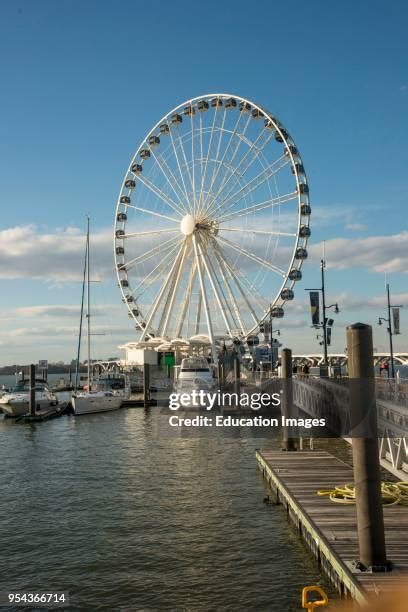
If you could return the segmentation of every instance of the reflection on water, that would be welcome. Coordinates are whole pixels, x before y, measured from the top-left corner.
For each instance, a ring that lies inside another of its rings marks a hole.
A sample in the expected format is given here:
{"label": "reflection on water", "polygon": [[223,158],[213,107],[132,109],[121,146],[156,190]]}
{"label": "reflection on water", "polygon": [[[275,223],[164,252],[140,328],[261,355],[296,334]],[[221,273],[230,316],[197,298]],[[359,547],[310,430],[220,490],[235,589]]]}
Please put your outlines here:
{"label": "reflection on water", "polygon": [[117,412],[79,417],[65,417],[36,425],[21,425],[0,419],[0,461],[2,467],[0,509],[2,519],[0,575],[0,589],[70,590],[73,610],[227,610],[288,611],[300,609],[300,592],[304,585],[319,582],[331,592],[320,576],[318,568],[292,528],[288,525],[282,508],[263,504],[266,488],[255,461],[255,448],[277,446],[278,441],[250,437],[250,432],[225,435],[221,429],[213,429],[201,437],[172,438],[158,436],[157,419],[168,419],[157,410],[128,409]]}

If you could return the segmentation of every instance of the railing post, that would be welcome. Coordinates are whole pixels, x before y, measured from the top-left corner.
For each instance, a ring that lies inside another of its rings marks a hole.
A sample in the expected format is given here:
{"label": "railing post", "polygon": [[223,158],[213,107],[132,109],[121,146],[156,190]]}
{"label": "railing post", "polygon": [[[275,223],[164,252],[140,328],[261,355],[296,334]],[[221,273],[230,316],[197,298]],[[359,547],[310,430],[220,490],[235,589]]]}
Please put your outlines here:
{"label": "railing post", "polygon": [[32,364],[29,367],[29,386],[30,390],[29,397],[29,412],[30,416],[34,416],[35,414],[35,366],[36,365]]}
{"label": "railing post", "polygon": [[[292,351],[289,349],[283,349],[281,352],[281,361],[280,376],[282,380],[282,388],[283,392],[281,398],[281,414],[285,419],[292,416],[293,399],[292,374]],[[290,434],[294,427],[289,427],[286,425],[282,425],[282,450],[289,451],[296,451],[295,441],[293,436]]]}
{"label": "railing post", "polygon": [[373,360],[373,353],[372,330],[371,326],[359,323],[347,327],[348,369],[350,389],[350,414],[353,422],[361,431],[355,430],[353,434],[361,436],[352,438],[352,445],[353,465],[356,494],[357,527],[358,533],[360,563],[363,569],[369,569],[373,571],[383,571],[389,568],[386,557],[383,511],[381,493],[381,476],[380,472],[376,405]]}

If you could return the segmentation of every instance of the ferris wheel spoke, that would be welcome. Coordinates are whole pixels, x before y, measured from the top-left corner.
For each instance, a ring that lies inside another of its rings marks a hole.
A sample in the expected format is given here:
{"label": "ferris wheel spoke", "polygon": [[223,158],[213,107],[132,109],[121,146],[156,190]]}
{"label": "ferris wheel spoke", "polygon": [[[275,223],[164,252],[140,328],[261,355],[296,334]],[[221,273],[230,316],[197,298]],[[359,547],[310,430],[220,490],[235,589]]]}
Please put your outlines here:
{"label": "ferris wheel spoke", "polygon": [[192,239],[199,280],[200,284],[203,303],[207,326],[209,336],[212,348],[214,363],[216,360],[215,347],[213,329],[210,313],[206,292],[204,279],[199,258],[196,238],[194,234],[192,234]]}
{"label": "ferris wheel spoke", "polygon": [[187,311],[191,297],[193,287],[197,271],[196,262],[194,259],[193,263],[191,268],[190,275],[183,298],[179,317],[176,329],[176,337],[180,337],[182,332],[183,325],[186,317]]}
{"label": "ferris wheel spoke", "polygon": [[284,203],[297,199],[298,195],[296,191],[278,197],[269,199],[257,204],[248,207],[240,211],[234,212],[225,216],[216,217],[216,221],[219,223],[223,223],[230,220],[241,216],[245,216],[253,212],[257,212],[264,209],[271,207],[278,206]]}
{"label": "ferris wheel spoke", "polygon": [[122,236],[125,239],[129,238],[145,236],[152,235],[169,233],[178,232],[180,231],[180,226],[172,228],[155,230],[148,231],[138,232],[127,233]]}
{"label": "ferris wheel spoke", "polygon": [[[264,142],[260,147],[258,144],[260,139],[265,136],[265,131],[264,129],[252,143],[234,170],[229,176],[225,173],[223,180],[218,190],[213,199],[212,205],[210,209],[211,210],[216,206],[217,200],[225,190],[228,184],[234,177],[239,176],[239,179],[243,177],[252,165],[258,158],[264,148],[272,138],[272,134],[268,134]],[[241,167],[245,160],[251,155],[254,150],[257,152],[251,157],[249,162],[245,168],[241,170]],[[233,183],[225,195],[225,199],[229,195],[234,187]]]}
{"label": "ferris wheel spoke", "polygon": [[232,336],[231,328],[226,314],[226,310],[216,284],[215,279],[212,274],[209,263],[205,254],[202,248],[199,240],[197,240],[197,245],[198,251],[202,259],[204,266],[206,272],[209,279],[210,283],[212,289],[222,316],[226,328],[229,335]]}
{"label": "ferris wheel spoke", "polygon": [[148,179],[140,174],[139,173],[138,179],[149,189],[164,202],[175,212],[181,216],[185,215],[184,214],[183,210],[181,210],[175,202]]}
{"label": "ferris wheel spoke", "polygon": [[[215,155],[214,160],[214,165],[211,179],[210,183],[212,186],[215,173],[218,169],[219,165],[219,157],[222,139],[223,138],[224,128],[226,116],[226,109],[224,105],[224,109],[221,124],[218,130],[218,141]],[[212,129],[211,134],[210,142],[207,154],[207,163],[210,156],[212,140],[214,130],[214,126],[218,111],[218,106],[216,109],[214,116],[214,121]],[[202,184],[201,193],[200,204],[200,208],[199,212],[203,214],[204,206],[204,197],[203,186]],[[207,191],[210,192],[210,189]]]}
{"label": "ferris wheel spoke", "polygon": [[[268,308],[268,304],[265,300],[260,294],[255,285],[248,280],[229,260],[229,259],[219,244],[216,244],[216,247],[221,255],[226,266],[229,270],[231,274],[237,278],[238,282],[242,284],[247,289],[248,293],[257,304],[262,312],[263,312]],[[257,318],[258,323],[260,319],[254,310],[254,314]]]}
{"label": "ferris wheel spoke", "polygon": [[159,333],[164,337],[166,336],[167,330],[169,323],[170,318],[172,314],[175,300],[177,292],[179,288],[180,279],[185,265],[186,257],[188,251],[189,245],[185,240],[184,248],[177,272],[171,284],[170,289],[163,311],[162,317],[159,324]]}
{"label": "ferris wheel spoke", "polygon": [[[245,185],[221,202],[217,207],[212,210],[212,214],[214,214],[221,208],[223,209],[224,213],[230,210],[245,197],[254,191],[261,185],[275,175],[290,162],[286,156],[282,156],[261,172]],[[232,205],[226,207],[224,206],[233,199]]]}
{"label": "ferris wheel spoke", "polygon": [[200,112],[200,129],[199,127],[200,135],[200,149],[201,153],[200,157],[201,161],[201,184],[199,198],[199,208],[202,203],[203,191],[205,183],[205,177],[212,144],[212,142],[217,115],[218,106],[215,111],[210,133],[209,143],[206,157],[204,161],[204,170],[202,161],[204,156],[203,152],[202,135],[202,116]]}
{"label": "ferris wheel spoke", "polygon": [[[232,323],[232,328],[236,329],[238,325],[233,308],[233,297],[229,285],[226,281],[221,272],[221,280],[218,273],[210,256],[210,252],[208,249],[206,259],[207,257],[207,263],[211,271],[217,285],[222,298],[223,303],[228,311],[230,319]],[[212,249],[213,257],[215,257],[214,249]],[[228,294],[228,297],[226,296],[224,288],[225,288]],[[219,267],[218,261],[216,262]],[[231,334],[232,336],[232,329]]]}
{"label": "ferris wheel spoke", "polygon": [[[135,288],[130,293],[136,298],[134,299],[138,299],[155,283],[162,273],[162,270],[166,268],[166,265],[168,261],[180,245],[183,239],[171,247],[169,245],[162,250],[164,251],[168,250],[168,252],[163,258],[157,266],[151,270]],[[136,292],[143,287],[145,288],[139,293]]]}
{"label": "ferris wheel spoke", "polygon": [[193,208],[194,216],[196,215],[196,197],[195,174],[195,152],[194,141],[195,137],[194,126],[194,113],[191,113],[191,163],[192,169],[191,167],[192,181],[192,197],[193,201],[192,204]]}
{"label": "ferris wheel spoke", "polygon": [[[202,117],[202,113],[200,113],[199,116],[200,117],[199,124],[199,146],[200,152],[199,156],[200,164],[200,169],[201,185],[199,197],[200,199],[203,187],[203,163],[204,159],[203,144],[203,136]],[[214,119],[215,121],[215,117],[214,115]]]}
{"label": "ferris wheel spoke", "polygon": [[179,265],[180,259],[184,251],[185,247],[184,241],[180,248],[171,268],[169,273],[164,282],[155,299],[150,311],[146,318],[145,327],[140,338],[142,342],[148,332],[148,331],[152,321],[160,305],[162,299],[170,284],[175,271]]}
{"label": "ferris wheel spoke", "polygon": [[280,276],[285,277],[285,272],[281,269],[260,257],[254,254],[226,239],[218,236],[218,240],[235,250],[241,254],[254,261],[269,269]]}
{"label": "ferris wheel spoke", "polygon": [[124,265],[126,268],[128,270],[135,265],[142,263],[147,260],[161,252],[165,246],[175,242],[178,238],[172,238],[162,243],[140,255],[139,255],[125,263]]}
{"label": "ferris wheel spoke", "polygon": [[226,156],[229,150],[230,145],[234,138],[234,136],[237,136],[237,143],[235,147],[234,151],[229,161],[229,165],[231,165],[235,158],[242,142],[242,137],[244,136],[249,125],[250,124],[251,116],[249,115],[242,131],[238,135],[238,127],[242,118],[243,114],[240,113],[238,120],[233,132],[224,152],[222,159],[216,173],[215,174],[212,179],[204,206],[205,213],[207,214],[212,205],[211,194],[213,186],[219,174],[221,167],[223,167]]}
{"label": "ferris wheel spoke", "polygon": [[229,299],[229,303],[231,315],[232,320],[235,326],[240,328],[243,335],[245,335],[245,330],[242,319],[240,314],[239,307],[237,303],[229,282],[227,278],[227,273],[225,265],[223,260],[220,256],[218,250],[213,246],[213,252],[219,268],[222,280],[227,291]]}
{"label": "ferris wheel spoke", "polygon": [[247,234],[251,234],[270,235],[288,237],[295,237],[298,235],[295,233],[291,233],[276,231],[269,231],[255,230],[247,228],[238,228],[222,227],[218,229],[220,231],[235,232]]}
{"label": "ferris wheel spoke", "polygon": [[[180,160],[177,151],[173,136],[172,130],[170,127],[169,132],[170,138],[172,145],[173,150],[177,165],[184,191],[187,204],[188,204],[189,200],[188,195],[188,191],[185,183],[184,176],[181,166]],[[187,171],[188,173],[188,166],[186,166]],[[190,180],[190,184],[191,182],[191,178]]]}
{"label": "ferris wheel spoke", "polygon": [[[243,279],[240,279],[237,272],[231,264],[229,264],[227,259],[221,248],[216,243],[216,248],[219,254],[218,256],[224,263],[229,275],[238,291],[238,292],[246,305],[253,320],[255,324],[258,324],[259,318],[256,313],[240,282]],[[238,310],[239,308],[238,304],[237,306]],[[244,336],[246,333],[244,330]]]}
{"label": "ferris wheel spoke", "polygon": [[[186,198],[184,202],[183,201],[173,185],[175,184],[185,198],[186,197],[181,188],[180,188],[174,175],[167,163],[161,155],[156,155],[151,147],[150,150],[157,164],[166,180],[172,189],[179,203],[181,208],[180,210],[181,214],[186,214],[187,211],[188,201]],[[166,174],[169,173],[170,177]]]}
{"label": "ferris wheel spoke", "polygon": [[137,206],[129,204],[127,204],[125,209],[129,208],[133,209],[137,211],[143,212],[147,214],[175,222],[179,221],[176,218],[172,217],[147,209]]}
{"label": "ferris wheel spoke", "polygon": [[[194,189],[195,181],[194,177],[190,171],[189,164],[183,142],[179,134],[178,139],[178,141],[183,158],[185,168],[190,181],[193,201],[194,201],[195,193]],[[192,203],[188,197],[189,205],[189,212],[192,212]],[[193,138],[193,133],[192,131],[191,137]],[[193,172],[193,167],[192,170]]]}

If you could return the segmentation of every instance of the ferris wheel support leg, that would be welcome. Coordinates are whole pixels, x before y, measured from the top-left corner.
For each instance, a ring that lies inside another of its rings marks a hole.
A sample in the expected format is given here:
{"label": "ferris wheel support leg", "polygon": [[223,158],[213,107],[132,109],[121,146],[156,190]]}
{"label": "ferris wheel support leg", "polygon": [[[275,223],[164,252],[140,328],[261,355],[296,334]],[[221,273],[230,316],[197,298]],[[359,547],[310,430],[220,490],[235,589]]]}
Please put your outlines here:
{"label": "ferris wheel support leg", "polygon": [[199,242],[197,244],[198,250],[200,254],[213,291],[223,319],[225,325],[229,334],[232,338],[232,334],[229,322],[225,311],[225,307],[222,301],[216,286],[215,279],[214,279],[207,261],[207,258],[203,251]]}
{"label": "ferris wheel support leg", "polygon": [[245,329],[240,314],[239,307],[226,277],[226,270],[223,261],[218,252],[214,246],[214,253],[218,263],[223,281],[227,289],[231,302],[233,306],[235,315],[237,319],[241,330],[243,335],[246,335]]}
{"label": "ferris wheel support leg", "polygon": [[183,324],[185,319],[190,298],[195,279],[196,273],[196,264],[195,260],[194,260],[189,279],[188,284],[185,291],[184,299],[182,304],[181,311],[177,326],[176,333],[176,337],[180,337],[182,332]]}
{"label": "ferris wheel support leg", "polygon": [[199,330],[201,317],[202,303],[202,294],[200,290],[198,297],[198,302],[196,319],[195,332],[195,334],[199,334]]}
{"label": "ferris wheel support leg", "polygon": [[141,336],[140,340],[143,341],[148,331],[149,326],[158,308],[162,298],[170,283],[173,276],[174,271],[177,266],[184,249],[184,242],[178,252],[178,253],[167,277],[162,287],[157,296],[151,311],[148,316],[146,321],[146,325]]}
{"label": "ferris wheel support leg", "polygon": [[[225,284],[225,279],[224,281],[225,287],[227,291],[228,295],[227,296],[219,279],[217,273],[217,271],[213,263],[209,257],[207,257],[207,262],[217,287],[222,299],[225,306],[225,311],[229,318],[232,325],[230,325],[231,329],[231,336],[234,335],[232,331],[238,327],[236,319],[232,308],[233,298],[231,298],[230,289],[228,283]],[[215,250],[213,255],[216,255]]]}
{"label": "ferris wheel support leg", "polygon": [[196,239],[194,233],[192,236],[193,245],[197,267],[201,290],[208,331],[209,337],[211,344],[211,349],[213,362],[216,363],[217,357],[212,325],[209,309],[203,276],[198,252]]}
{"label": "ferris wheel support leg", "polygon": [[255,324],[258,324],[259,320],[250,302],[243,289],[235,272],[232,267],[228,262],[224,254],[222,249],[217,244],[217,249],[219,256],[223,261],[228,272],[231,278],[238,290],[241,296],[245,302],[248,308],[252,318]]}
{"label": "ferris wheel support leg", "polygon": [[188,246],[186,242],[183,253],[181,258],[180,265],[175,278],[173,282],[172,287],[169,294],[170,298],[169,302],[166,306],[165,310],[166,314],[163,326],[161,333],[163,337],[166,335],[167,330],[171,314],[173,309],[174,303],[179,285],[180,278],[185,265],[185,261],[188,249]]}

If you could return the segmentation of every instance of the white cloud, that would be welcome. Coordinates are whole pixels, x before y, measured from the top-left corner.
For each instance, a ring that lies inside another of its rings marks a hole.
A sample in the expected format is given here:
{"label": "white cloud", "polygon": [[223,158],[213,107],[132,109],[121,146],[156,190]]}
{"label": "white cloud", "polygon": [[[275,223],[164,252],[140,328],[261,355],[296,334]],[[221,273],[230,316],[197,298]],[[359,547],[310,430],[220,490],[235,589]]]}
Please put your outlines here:
{"label": "white cloud", "polygon": [[368,227],[364,224],[360,223],[350,223],[345,226],[345,229],[352,231],[365,231],[367,228]]}
{"label": "white cloud", "polygon": [[[57,229],[48,233],[41,232],[35,225],[27,225],[10,228],[0,231],[0,278],[8,279],[27,278],[59,283],[64,282],[77,281],[81,279],[85,246],[85,238],[79,229],[75,227],[70,227],[63,229]],[[91,243],[94,273],[100,277],[113,276],[114,266],[112,251],[112,235],[110,230],[100,230],[91,235]]]}
{"label": "white cloud", "polygon": [[[351,268],[362,267],[377,272],[408,273],[408,231],[403,231],[397,234],[366,237],[368,238],[336,238],[325,242],[326,259],[330,268],[342,270]],[[311,246],[309,250],[312,258],[321,258],[323,244],[319,243]]]}
{"label": "white cloud", "polygon": [[[43,317],[60,319],[61,318],[76,318],[79,322],[80,306],[70,305],[36,305],[38,306],[18,307],[13,311],[16,316],[21,316],[31,318]],[[125,308],[118,305],[109,304],[107,305],[92,305],[92,317],[108,314],[120,313],[122,314],[126,312]]]}

